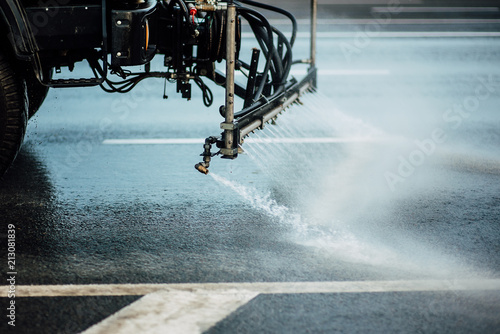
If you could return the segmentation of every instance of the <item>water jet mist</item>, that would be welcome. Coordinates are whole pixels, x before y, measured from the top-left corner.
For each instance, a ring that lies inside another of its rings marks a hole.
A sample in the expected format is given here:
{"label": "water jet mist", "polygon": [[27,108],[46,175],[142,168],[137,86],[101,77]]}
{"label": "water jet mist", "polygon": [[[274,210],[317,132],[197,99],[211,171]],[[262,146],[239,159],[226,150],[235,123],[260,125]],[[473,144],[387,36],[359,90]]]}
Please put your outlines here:
{"label": "water jet mist", "polygon": [[360,119],[349,116],[334,108],[330,99],[322,94],[303,96],[304,105],[292,108],[276,125],[269,125],[245,143],[245,151],[266,178],[266,182],[253,181],[251,185],[244,185],[232,175],[211,174],[215,181],[231,189],[244,199],[250,206],[268,216],[274,222],[286,227],[292,232],[283,237],[334,260],[383,268],[388,276],[396,274],[441,278],[478,276],[478,272],[470,264],[426,240],[414,230],[414,222],[398,216],[397,212],[405,198],[411,201],[417,190],[419,177],[426,177],[424,173],[414,176],[416,184],[397,192],[391,191],[383,176],[388,167],[387,162],[408,146],[411,141],[400,136],[392,136]]}

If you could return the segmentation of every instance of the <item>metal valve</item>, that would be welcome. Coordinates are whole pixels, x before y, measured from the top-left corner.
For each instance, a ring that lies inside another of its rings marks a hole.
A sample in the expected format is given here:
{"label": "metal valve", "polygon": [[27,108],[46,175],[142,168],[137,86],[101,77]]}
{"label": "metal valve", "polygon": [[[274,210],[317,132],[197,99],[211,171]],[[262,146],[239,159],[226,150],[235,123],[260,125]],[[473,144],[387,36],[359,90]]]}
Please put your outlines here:
{"label": "metal valve", "polygon": [[213,144],[217,143],[218,139],[217,137],[212,136],[207,138],[206,138],[204,146],[204,152],[200,155],[203,156],[203,162],[201,162],[195,165],[195,169],[204,174],[208,174],[209,172],[208,167],[209,169],[211,158],[216,155],[220,153],[219,152],[211,154],[212,143]]}

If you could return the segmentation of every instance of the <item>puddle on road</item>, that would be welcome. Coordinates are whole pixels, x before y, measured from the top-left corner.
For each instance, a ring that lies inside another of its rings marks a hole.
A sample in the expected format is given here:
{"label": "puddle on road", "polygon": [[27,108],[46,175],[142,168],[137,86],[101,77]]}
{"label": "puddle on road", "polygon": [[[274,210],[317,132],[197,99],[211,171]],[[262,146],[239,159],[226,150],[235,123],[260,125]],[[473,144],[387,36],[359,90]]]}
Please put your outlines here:
{"label": "puddle on road", "polygon": [[[388,155],[394,156],[394,139],[372,126],[335,110],[329,98],[319,94],[311,94],[304,97],[304,105],[291,108],[277,126],[267,126],[264,131],[258,131],[244,147],[245,151],[269,180],[267,184],[256,182],[248,185],[236,180],[234,175],[210,174],[214,180],[238,194],[253,208],[267,215],[271,219],[293,231],[290,237],[294,243],[303,245],[324,256],[349,263],[364,264],[388,269],[387,276],[396,273],[413,273],[423,277],[448,278],[478,276],[477,272],[457,258],[445,253],[414,235],[414,231],[406,230],[403,224],[391,212],[394,201],[401,193],[395,193],[390,190],[383,176],[388,167],[385,162]],[[276,138],[333,138],[343,139],[336,142],[330,141],[311,143],[307,141],[294,140],[292,145]]]}

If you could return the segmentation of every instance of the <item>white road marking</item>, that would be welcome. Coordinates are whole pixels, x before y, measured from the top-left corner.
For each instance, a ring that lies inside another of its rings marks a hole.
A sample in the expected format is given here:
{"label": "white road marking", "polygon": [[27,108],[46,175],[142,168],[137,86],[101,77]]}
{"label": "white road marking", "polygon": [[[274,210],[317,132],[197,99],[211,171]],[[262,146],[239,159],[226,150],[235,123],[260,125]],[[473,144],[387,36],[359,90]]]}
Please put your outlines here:
{"label": "white road marking", "polygon": [[[351,281],[317,282],[249,283],[141,284],[68,285],[62,285],[16,286],[16,297],[92,296],[145,295],[142,298],[86,330],[82,334],[133,333],[202,333],[260,294],[344,293],[422,292],[437,291],[500,291],[500,279],[469,279],[465,280],[418,280],[396,281]],[[8,286],[2,286],[4,291],[8,290]]]}
{"label": "white road marking", "polygon": [[[318,76],[371,76],[378,75],[376,76],[386,75],[390,75],[391,71],[387,69],[321,69],[321,68],[317,70]],[[305,69],[294,69],[290,71],[290,74],[296,76],[304,76],[307,74],[307,70]],[[245,76],[240,72],[236,72],[235,75],[238,76]]]}
{"label": "white road marking", "polygon": [[[386,0],[318,0],[318,5],[384,5],[388,6],[388,1]],[[422,0],[413,0],[412,3],[414,5],[423,3],[422,2]]]}
{"label": "white road marking", "polygon": [[82,334],[106,334],[111,333],[115,334],[144,333],[179,333],[188,334],[201,333],[207,330],[259,294],[237,289],[218,292],[201,290],[189,291],[159,291],[147,295],[86,330]]}
{"label": "white road marking", "polygon": [[[492,31],[475,32],[473,31],[436,31],[422,32],[414,31],[416,32],[407,31],[409,32],[397,31],[384,31],[371,35],[370,38],[456,38],[479,37],[500,37],[500,32]],[[360,36],[360,32],[356,31],[352,32],[317,32],[317,39],[345,38],[356,38]],[[297,38],[305,38],[309,39],[310,35],[308,32],[301,32],[297,33]],[[254,38],[253,33],[243,33],[242,38]]]}
{"label": "white road marking", "polygon": [[[49,297],[72,296],[109,296],[144,295],[159,291],[211,291],[215,293],[219,293],[236,289],[263,294],[306,293],[350,293],[373,292],[420,291],[450,291],[455,290],[459,291],[476,290],[500,290],[500,279],[459,279],[455,280],[408,280],[386,281],[342,281],[320,282],[282,282],[232,283],[191,283],[169,284],[115,284],[83,285],[22,285],[16,286],[16,297]],[[8,291],[8,286],[1,286],[2,291]]]}
{"label": "white road marking", "polygon": [[[319,68],[317,71],[318,76],[359,76],[390,75],[391,71],[387,69],[325,69]],[[292,69],[290,72],[291,75],[298,76],[304,76],[307,74],[307,70],[305,68],[301,69]],[[236,72],[235,75],[238,76],[244,76],[244,74],[240,72]]]}
{"label": "white road marking", "polygon": [[[390,70],[386,69],[318,69],[318,76],[362,76],[385,75],[389,75],[391,74]],[[296,75],[303,75],[307,74],[305,69],[301,71],[299,70],[291,70],[289,74]]]}
{"label": "white road marking", "polygon": [[[318,5],[387,5],[387,0],[318,0]],[[412,4],[419,4],[423,1],[419,0],[413,0]]]}
{"label": "white road marking", "polygon": [[196,144],[203,144],[206,139],[200,138],[167,138],[147,139],[107,139],[102,142],[103,145],[175,145]]}
{"label": "white road marking", "polygon": [[[245,143],[256,143],[275,144],[279,143],[284,144],[313,144],[336,143],[346,143],[369,142],[374,142],[382,140],[382,139],[370,137],[308,137],[304,138],[249,138],[245,139]],[[141,139],[107,139],[102,142],[103,145],[176,145],[199,144],[203,144],[205,140],[201,138],[179,138],[171,139],[173,138]]]}
{"label": "white road marking", "polygon": [[[447,13],[454,12],[452,13],[463,12],[498,12],[500,8],[494,7],[400,7],[400,12],[407,13]],[[372,7],[371,12],[378,12],[387,13],[388,9],[387,7]]]}
{"label": "white road marking", "polygon": [[310,138],[249,138],[245,139],[245,143],[253,143],[274,144],[278,143],[283,144],[314,144],[337,143],[349,143],[370,142],[374,142],[379,140],[378,138],[368,137],[352,137],[346,138],[324,137],[320,137],[314,138],[308,137]]}
{"label": "white road marking", "polygon": [[[487,19],[465,18],[436,18],[432,19],[426,18],[393,18],[390,22],[385,25],[397,25],[418,24],[416,25],[425,24],[438,24],[442,25],[451,24],[496,24],[500,23],[500,19]],[[361,18],[357,19],[347,18],[326,18],[326,19],[317,19],[317,25],[372,25],[377,23],[376,18]],[[291,25],[290,20],[286,19],[273,19],[269,20],[269,23],[274,26],[279,25]],[[300,25],[310,25],[310,19],[296,19],[297,23]],[[382,17],[380,25],[384,25],[384,17],[383,19]]]}
{"label": "white road marking", "polygon": [[[500,32],[494,32],[454,31],[439,31],[417,32],[418,31],[410,32],[387,31],[375,34],[369,38],[457,38],[480,37],[500,37]],[[317,38],[355,38],[359,37],[359,32],[326,32],[324,33],[318,33]],[[305,38],[309,38],[309,33],[303,33],[298,35],[298,37]]]}

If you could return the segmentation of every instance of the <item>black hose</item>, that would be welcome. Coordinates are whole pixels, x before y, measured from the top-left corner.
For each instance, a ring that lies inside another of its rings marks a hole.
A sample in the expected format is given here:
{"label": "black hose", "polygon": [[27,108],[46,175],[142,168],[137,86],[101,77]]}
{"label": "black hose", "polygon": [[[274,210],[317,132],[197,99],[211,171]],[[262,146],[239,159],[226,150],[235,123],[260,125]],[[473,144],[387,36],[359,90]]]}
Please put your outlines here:
{"label": "black hose", "polygon": [[204,105],[207,107],[210,107],[213,103],[213,94],[211,91],[205,84],[201,78],[198,77],[194,79],[195,82],[201,90],[202,92]]}
{"label": "black hose", "polygon": [[[172,5],[175,3],[179,4],[179,5],[182,9],[187,22],[190,20],[189,11],[184,1],[180,0],[172,0],[171,2],[170,0],[169,6],[170,8],[174,6]],[[165,0],[162,0],[161,3],[162,7],[168,10],[169,8],[165,7],[165,3],[164,5]]]}
{"label": "black hose", "polygon": [[297,23],[296,19],[293,14],[289,12],[278,7],[262,3],[257,2],[250,0],[238,0],[238,3],[239,2],[256,7],[257,7],[272,11],[277,12],[288,17],[291,20],[292,24],[292,35],[290,41],[290,45],[293,47],[295,41],[298,28],[297,27]]}
{"label": "black hose", "polygon": [[[277,55],[273,40],[273,34],[272,29],[269,23],[265,17],[257,11],[244,7],[240,7],[239,11],[249,22],[253,31],[256,35],[258,41],[259,37],[265,40],[266,44],[268,50],[263,50],[265,54],[266,58],[266,64],[263,72],[264,76],[255,94],[254,100],[257,101],[262,93],[265,87],[267,74],[270,69],[274,52],[276,52],[275,55]],[[253,20],[252,16],[253,16],[260,21],[261,25],[257,25]],[[265,36],[261,30],[264,25],[267,31],[267,36]]]}
{"label": "black hose", "polygon": [[273,54],[271,54],[272,46],[272,41],[270,42],[266,35],[265,29],[262,27],[261,22],[254,18],[252,18],[249,14],[243,15],[249,23],[263,53],[264,57],[270,61],[270,69],[273,80],[276,79],[276,70],[274,62],[272,58]]}
{"label": "black hose", "polygon": [[280,85],[284,85],[289,74],[293,63],[292,54],[292,47],[290,43],[285,37],[282,32],[277,29],[273,27],[273,31],[280,37],[285,44],[287,50],[282,61],[283,61],[283,71],[281,79]]}
{"label": "black hose", "polygon": [[153,73],[137,75],[131,78],[118,82],[114,82],[106,78],[105,81],[109,88],[107,88],[101,84],[101,88],[105,91],[111,93],[127,93],[131,91],[138,83],[147,78],[152,77],[160,77],[160,75],[155,75],[155,71]]}
{"label": "black hose", "polygon": [[[270,39],[268,34],[266,34],[262,22],[266,19],[262,17],[257,18],[252,15],[256,12],[245,13],[246,7],[242,12],[242,14],[249,23],[260,46],[261,47],[266,58],[271,60],[271,67],[270,67],[273,85],[276,89],[280,86],[285,84],[291,68],[292,62],[292,46],[285,36],[277,29],[269,25],[266,27],[271,27],[272,30],[279,38],[285,44],[286,52],[283,57],[283,59],[280,58],[276,49],[274,46],[274,39]],[[259,89],[255,96],[254,101],[258,100],[262,91]],[[261,82],[261,84],[265,84],[265,82]]]}

